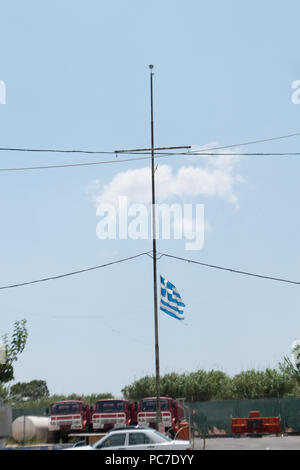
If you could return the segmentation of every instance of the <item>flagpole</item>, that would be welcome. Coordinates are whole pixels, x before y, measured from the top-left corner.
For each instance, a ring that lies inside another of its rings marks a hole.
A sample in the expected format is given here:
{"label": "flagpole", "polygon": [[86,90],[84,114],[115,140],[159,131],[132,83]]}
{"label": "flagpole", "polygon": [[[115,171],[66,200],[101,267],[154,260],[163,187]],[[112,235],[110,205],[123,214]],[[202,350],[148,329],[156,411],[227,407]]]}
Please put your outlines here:
{"label": "flagpole", "polygon": [[154,160],[155,150],[175,150],[190,149],[191,146],[164,147],[154,148],[154,130],[153,107],[153,77],[154,73],[152,71],[154,66],[149,64],[150,74],[151,109],[151,149],[146,148],[114,150],[117,157],[119,153],[145,152],[151,150],[151,155],[152,195],[152,228],[153,250],[153,277],[154,299],[154,315],[155,337],[155,357],[156,379],[156,407],[157,411],[156,416],[156,424],[158,431],[162,422],[160,396],[160,374],[159,351],[158,322],[158,311],[157,288],[157,261],[156,238],[155,201],[155,162]]}
{"label": "flagpole", "polygon": [[152,229],[153,251],[153,276],[154,298],[154,314],[155,336],[155,356],[156,378],[156,422],[157,428],[159,431],[160,423],[162,422],[160,400],[160,375],[159,352],[158,322],[157,288],[157,261],[156,238],[155,199],[155,172],[154,149],[154,129],[153,106],[153,65],[149,65],[150,73],[150,86],[151,108],[151,165],[152,187]]}

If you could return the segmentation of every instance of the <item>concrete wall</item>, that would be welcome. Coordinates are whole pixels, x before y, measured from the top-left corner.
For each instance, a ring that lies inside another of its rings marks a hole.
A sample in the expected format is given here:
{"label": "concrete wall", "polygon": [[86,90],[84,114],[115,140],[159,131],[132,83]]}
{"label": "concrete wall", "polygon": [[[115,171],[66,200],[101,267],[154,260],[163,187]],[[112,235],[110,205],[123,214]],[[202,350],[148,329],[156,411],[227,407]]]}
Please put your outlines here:
{"label": "concrete wall", "polygon": [[12,409],[9,407],[0,406],[0,438],[8,437],[11,436],[12,430]]}

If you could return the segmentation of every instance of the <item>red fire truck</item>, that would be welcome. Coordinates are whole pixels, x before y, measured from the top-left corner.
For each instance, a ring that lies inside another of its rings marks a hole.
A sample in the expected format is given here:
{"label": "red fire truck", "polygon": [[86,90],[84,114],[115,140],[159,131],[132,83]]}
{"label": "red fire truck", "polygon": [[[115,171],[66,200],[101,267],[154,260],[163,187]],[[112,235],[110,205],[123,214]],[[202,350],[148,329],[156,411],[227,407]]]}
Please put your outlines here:
{"label": "red fire truck", "polygon": [[94,408],[92,415],[92,426],[94,431],[106,431],[112,428],[117,427],[128,426],[131,424],[136,424],[136,417],[135,404],[131,403],[127,400],[123,399],[101,399],[96,402]]}
{"label": "red fire truck", "polygon": [[[175,424],[180,421],[184,419],[183,405],[181,400],[175,400],[169,397],[160,397],[160,406],[161,410],[162,420],[165,430],[174,429]],[[156,409],[157,401],[156,397],[150,397],[141,399],[138,405],[137,416],[137,424],[143,426],[156,427]]]}
{"label": "red fire truck", "polygon": [[61,438],[63,442],[68,442],[68,433],[85,432],[89,432],[91,428],[91,418],[90,407],[80,400],[67,400],[54,402],[50,407],[50,416],[49,431],[52,435],[52,439],[56,444],[60,439]]}

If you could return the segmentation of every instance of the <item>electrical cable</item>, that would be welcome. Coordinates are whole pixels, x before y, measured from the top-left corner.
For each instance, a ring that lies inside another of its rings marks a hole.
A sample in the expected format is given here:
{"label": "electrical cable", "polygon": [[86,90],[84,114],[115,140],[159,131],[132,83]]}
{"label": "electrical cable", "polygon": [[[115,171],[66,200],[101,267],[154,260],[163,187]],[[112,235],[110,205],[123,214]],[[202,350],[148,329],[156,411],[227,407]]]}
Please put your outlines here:
{"label": "electrical cable", "polygon": [[296,285],[300,285],[300,282],[296,281],[289,280],[281,278],[253,273],[235,269],[214,265],[185,258],[179,257],[177,256],[164,253],[159,253],[159,255],[166,257],[191,263],[211,268],[230,272],[259,278],[264,279],[293,284]]}
{"label": "electrical cable", "polygon": [[0,286],[0,290],[15,288],[37,283],[46,282],[46,281],[55,280],[91,271],[106,267],[117,264],[137,258],[148,254],[150,252],[145,252],[136,255],[115,261],[114,261],[100,265],[79,270],[59,275],[53,276],[48,277],[35,280],[23,282],[15,284],[4,286]]}
{"label": "electrical cable", "polygon": [[87,150],[69,149],[51,149],[29,148],[16,148],[6,147],[2,147],[1,146],[0,151],[24,152],[48,153],[70,153],[91,154],[115,154],[115,152],[113,151],[91,151]]}
{"label": "electrical cable", "polygon": [[[0,172],[24,171],[33,170],[57,169],[61,168],[81,167],[110,164],[130,162],[145,160],[150,160],[152,156],[145,156],[143,157],[132,158],[126,159],[119,159],[113,160],[92,162],[76,163],[63,164],[42,166],[24,167],[4,168],[0,168]],[[175,153],[155,154],[155,158],[164,158],[172,156],[194,156],[192,157],[201,156],[227,156],[225,157],[234,156],[300,156],[300,152],[293,152],[271,153],[218,153],[205,152],[197,154],[183,153]]]}
{"label": "electrical cable", "polygon": [[[69,153],[92,154],[108,154],[131,153],[135,153],[134,150],[125,151],[127,150],[103,151],[102,150],[96,151],[89,150],[69,149],[52,149],[30,148],[20,148],[4,147],[0,147],[0,151],[26,152],[49,153]],[[209,150],[217,150],[237,147],[244,146],[252,145],[260,143],[264,143],[272,141],[285,139],[300,136],[300,132],[295,133],[263,139],[251,141],[219,147],[214,147]],[[202,152],[202,150],[201,149],[197,150],[188,152],[191,154],[194,152]],[[203,151],[207,151],[207,149],[203,149]],[[187,149],[190,146],[186,146]],[[140,150],[143,151],[143,149]]]}
{"label": "electrical cable", "polygon": [[[231,148],[243,146],[254,145],[254,144],[263,143],[279,140],[300,136],[300,132],[295,133],[286,135],[273,137],[269,138],[251,141],[246,142],[238,144],[229,145],[220,147],[215,147],[211,149],[213,150],[217,150]],[[196,150],[196,152],[201,152],[201,150]],[[204,151],[206,150],[208,149],[204,149]]]}
{"label": "electrical cable", "polygon": [[[165,253],[157,252],[158,260],[164,257],[170,258],[211,268],[225,271],[238,274],[255,277],[257,278],[292,284],[296,285],[300,285],[300,282],[272,276],[263,275],[259,274],[225,267],[206,263]],[[0,290],[15,288],[37,283],[64,278],[70,276],[75,275],[102,268],[117,264],[144,256],[153,256],[153,251],[148,251],[129,257],[97,266],[83,269],[63,274],[25,282],[9,285],[4,286],[0,286]]]}

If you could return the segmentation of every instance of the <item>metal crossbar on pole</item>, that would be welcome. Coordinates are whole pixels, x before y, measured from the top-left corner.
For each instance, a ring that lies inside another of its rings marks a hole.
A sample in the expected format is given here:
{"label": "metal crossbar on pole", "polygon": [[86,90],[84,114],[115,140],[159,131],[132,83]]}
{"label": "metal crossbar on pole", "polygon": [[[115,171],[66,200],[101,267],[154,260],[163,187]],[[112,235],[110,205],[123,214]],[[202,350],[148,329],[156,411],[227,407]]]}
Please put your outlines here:
{"label": "metal crossbar on pole", "polygon": [[114,152],[115,154],[124,153],[130,153],[152,151],[152,150],[156,151],[175,150],[191,149],[193,147],[189,146],[175,146],[170,147],[166,147],[146,148],[130,149],[116,150]]}

